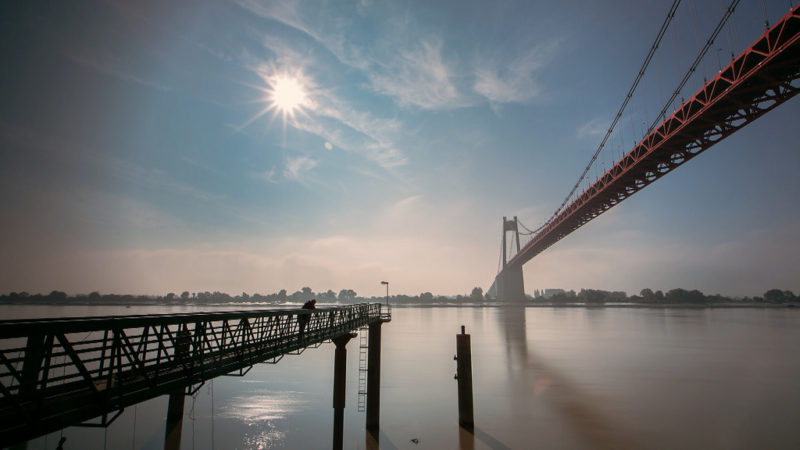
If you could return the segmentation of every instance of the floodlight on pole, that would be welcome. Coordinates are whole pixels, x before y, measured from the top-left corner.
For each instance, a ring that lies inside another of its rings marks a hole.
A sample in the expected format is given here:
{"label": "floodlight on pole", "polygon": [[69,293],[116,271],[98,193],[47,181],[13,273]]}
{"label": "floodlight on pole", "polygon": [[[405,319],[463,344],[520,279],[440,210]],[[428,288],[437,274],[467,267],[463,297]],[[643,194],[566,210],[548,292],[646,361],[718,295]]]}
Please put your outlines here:
{"label": "floodlight on pole", "polygon": [[381,281],[382,286],[383,285],[386,285],[386,303],[388,306],[389,302],[389,282],[387,281]]}

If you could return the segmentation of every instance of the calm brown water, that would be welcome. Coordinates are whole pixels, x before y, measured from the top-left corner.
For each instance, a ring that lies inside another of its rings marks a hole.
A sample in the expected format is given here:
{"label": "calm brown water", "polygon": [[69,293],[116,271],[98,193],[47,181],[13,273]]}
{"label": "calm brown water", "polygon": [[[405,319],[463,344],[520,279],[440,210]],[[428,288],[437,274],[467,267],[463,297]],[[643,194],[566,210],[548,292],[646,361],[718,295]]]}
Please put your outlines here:
{"label": "calm brown water", "polygon": [[[393,321],[383,326],[381,449],[509,448],[699,448],[800,448],[800,310],[786,309],[512,308],[393,308]],[[287,356],[276,365],[258,364],[244,378],[220,377],[203,387],[194,398],[187,398],[183,432],[183,449],[211,449],[330,448],[333,422],[332,395],[333,344],[327,344],[297,356]],[[93,449],[162,448],[167,398],[158,398],[128,409],[108,430],[73,428],[65,429],[66,449]],[[474,435],[459,432],[455,375],[455,336],[463,323],[472,337],[476,429]],[[366,448],[364,414],[357,412],[358,338],[348,344],[348,374],[345,448]],[[1,317],[67,316],[169,312],[187,312],[193,308],[1,307]],[[55,449],[60,432],[29,442],[28,449]]]}

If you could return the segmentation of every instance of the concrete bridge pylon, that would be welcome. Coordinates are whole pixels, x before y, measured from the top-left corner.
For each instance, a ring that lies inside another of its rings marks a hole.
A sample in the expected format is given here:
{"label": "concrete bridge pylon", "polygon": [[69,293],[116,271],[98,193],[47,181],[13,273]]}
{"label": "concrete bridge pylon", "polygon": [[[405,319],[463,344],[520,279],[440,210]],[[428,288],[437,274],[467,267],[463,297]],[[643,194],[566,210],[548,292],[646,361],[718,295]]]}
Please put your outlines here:
{"label": "concrete bridge pylon", "polygon": [[505,302],[523,302],[526,300],[524,290],[524,283],[522,270],[522,266],[509,266],[507,253],[508,245],[507,235],[511,231],[513,240],[516,244],[516,251],[520,252],[520,243],[519,234],[518,219],[515,215],[512,220],[508,220],[504,215],[503,220],[502,247],[502,266],[501,270],[497,275],[494,282],[488,292],[489,295]]}

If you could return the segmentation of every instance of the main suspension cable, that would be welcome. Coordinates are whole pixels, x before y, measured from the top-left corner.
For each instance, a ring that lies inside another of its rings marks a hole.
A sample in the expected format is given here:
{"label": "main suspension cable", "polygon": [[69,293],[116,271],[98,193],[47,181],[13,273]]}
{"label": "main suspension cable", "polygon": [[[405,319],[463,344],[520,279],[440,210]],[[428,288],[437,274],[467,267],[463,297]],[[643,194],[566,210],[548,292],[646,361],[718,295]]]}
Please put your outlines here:
{"label": "main suspension cable", "polygon": [[553,214],[540,229],[550,222],[559,214],[585,178],[591,167],[604,147],[627,106],[652,59],[654,54],[660,43],[670,23],[674,17],[676,11],[681,0],[674,0],[674,1],[663,23],[655,40],[650,49],[639,71],[620,108],[600,144],[583,172],[569,193],[561,204]]}
{"label": "main suspension cable", "polygon": [[715,40],[724,27],[724,26],[733,13],[740,0],[732,0],[725,13],[702,49],[695,59],[691,67],[686,73],[676,89],[670,98],[666,103],[659,114],[650,125],[647,131],[648,135],[659,124],[661,120],[665,119],[665,115],[668,110],[696,69],[700,62],[714,43]]}
{"label": "main suspension cable", "polygon": [[531,230],[522,223],[521,221],[517,220],[517,224],[527,231],[527,233],[519,232],[519,234],[526,235],[531,235],[536,233],[541,230],[542,227],[543,229],[543,226],[536,230]]}

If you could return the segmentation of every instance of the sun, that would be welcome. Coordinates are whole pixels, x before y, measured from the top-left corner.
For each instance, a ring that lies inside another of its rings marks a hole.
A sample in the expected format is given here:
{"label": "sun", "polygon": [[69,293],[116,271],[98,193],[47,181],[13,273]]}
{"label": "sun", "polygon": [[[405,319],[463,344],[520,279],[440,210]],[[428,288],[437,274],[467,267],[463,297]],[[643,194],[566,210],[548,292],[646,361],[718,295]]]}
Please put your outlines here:
{"label": "sun", "polygon": [[282,72],[272,69],[270,75],[266,70],[258,73],[265,84],[259,85],[253,85],[245,83],[245,85],[259,91],[259,97],[252,102],[262,105],[260,109],[241,125],[237,127],[237,131],[244,129],[266,114],[271,113],[271,119],[282,118],[284,130],[287,124],[297,124],[298,116],[307,117],[309,112],[316,109],[316,103],[313,98],[316,89],[313,80],[302,73],[299,69],[291,70],[286,70]]}
{"label": "sun", "polygon": [[296,78],[284,76],[275,77],[271,87],[270,100],[273,106],[285,114],[292,114],[299,108],[305,106],[307,99],[306,91],[300,81]]}

